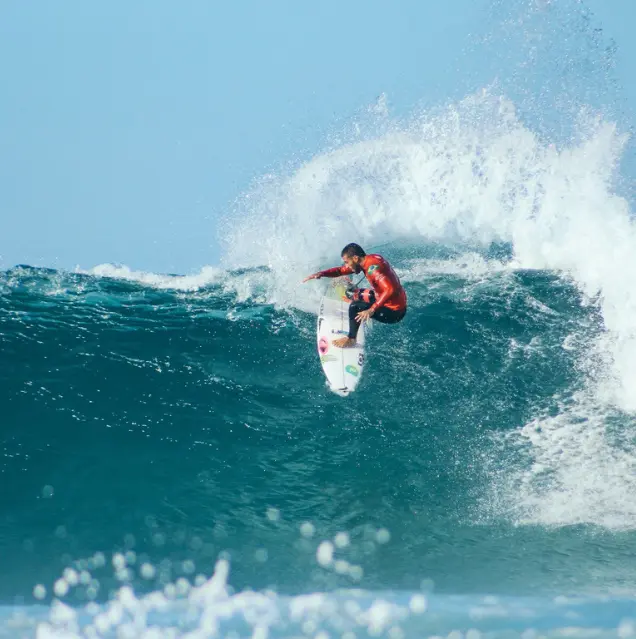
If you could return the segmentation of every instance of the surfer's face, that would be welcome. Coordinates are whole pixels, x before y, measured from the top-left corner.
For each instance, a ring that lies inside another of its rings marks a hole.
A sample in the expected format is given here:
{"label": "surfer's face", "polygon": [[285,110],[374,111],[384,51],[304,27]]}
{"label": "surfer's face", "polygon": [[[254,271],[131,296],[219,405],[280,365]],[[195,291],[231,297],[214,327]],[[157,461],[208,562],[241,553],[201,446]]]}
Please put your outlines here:
{"label": "surfer's face", "polygon": [[361,265],[363,258],[355,255],[353,256],[343,256],[343,261],[347,267],[351,268],[356,273],[360,273],[362,269]]}

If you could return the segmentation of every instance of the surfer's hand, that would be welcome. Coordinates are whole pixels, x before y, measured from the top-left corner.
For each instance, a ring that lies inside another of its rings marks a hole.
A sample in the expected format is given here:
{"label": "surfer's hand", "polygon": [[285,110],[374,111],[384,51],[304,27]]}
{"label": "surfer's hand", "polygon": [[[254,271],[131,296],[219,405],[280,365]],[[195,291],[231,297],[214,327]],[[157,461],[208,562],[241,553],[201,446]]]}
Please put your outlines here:
{"label": "surfer's hand", "polygon": [[315,273],[311,275],[310,275],[303,279],[303,283],[313,279],[319,279],[321,278],[321,274],[319,273]]}
{"label": "surfer's hand", "polygon": [[373,316],[374,312],[373,310],[369,309],[367,309],[359,312],[356,317],[356,321],[360,323],[367,321]]}

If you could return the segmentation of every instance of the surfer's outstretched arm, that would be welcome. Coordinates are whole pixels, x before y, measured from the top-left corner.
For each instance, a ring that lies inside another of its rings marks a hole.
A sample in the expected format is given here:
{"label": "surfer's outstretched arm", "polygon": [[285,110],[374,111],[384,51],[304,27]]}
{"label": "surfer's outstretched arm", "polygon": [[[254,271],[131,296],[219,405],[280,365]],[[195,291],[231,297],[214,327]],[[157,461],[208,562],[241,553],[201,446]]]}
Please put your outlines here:
{"label": "surfer's outstretched arm", "polygon": [[320,279],[321,277],[334,278],[353,273],[353,269],[347,266],[343,266],[339,267],[336,267],[318,272],[306,277],[303,282],[313,279]]}

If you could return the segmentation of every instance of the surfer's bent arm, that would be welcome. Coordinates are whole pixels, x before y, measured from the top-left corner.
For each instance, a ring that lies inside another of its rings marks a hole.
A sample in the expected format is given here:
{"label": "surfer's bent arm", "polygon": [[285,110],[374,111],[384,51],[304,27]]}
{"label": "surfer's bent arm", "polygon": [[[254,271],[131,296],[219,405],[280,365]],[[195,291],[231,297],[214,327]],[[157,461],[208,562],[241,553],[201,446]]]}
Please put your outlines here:
{"label": "surfer's bent arm", "polygon": [[[385,301],[393,294],[394,290],[388,278],[381,275],[375,280],[376,302],[368,309],[374,314],[380,307],[384,305]],[[377,295],[378,291],[380,295]]]}
{"label": "surfer's bent arm", "polygon": [[321,271],[316,274],[317,276],[322,277],[332,278],[339,277],[343,275],[351,274],[355,271],[349,267],[345,266],[340,266]]}

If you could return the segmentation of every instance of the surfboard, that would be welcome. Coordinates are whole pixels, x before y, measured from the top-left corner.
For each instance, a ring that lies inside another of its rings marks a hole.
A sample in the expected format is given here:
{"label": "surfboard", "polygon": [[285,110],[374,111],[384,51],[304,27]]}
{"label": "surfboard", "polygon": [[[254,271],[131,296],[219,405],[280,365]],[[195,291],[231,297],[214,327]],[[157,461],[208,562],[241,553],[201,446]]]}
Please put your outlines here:
{"label": "surfboard", "polygon": [[346,277],[330,279],[320,303],[317,327],[317,344],[321,365],[327,380],[327,384],[333,392],[343,397],[348,395],[355,390],[361,378],[365,362],[365,335],[367,328],[364,323],[360,328],[355,347],[339,348],[332,345],[332,341],[341,337],[348,335],[349,325],[349,301],[345,296],[346,287],[352,283],[350,279]]}

